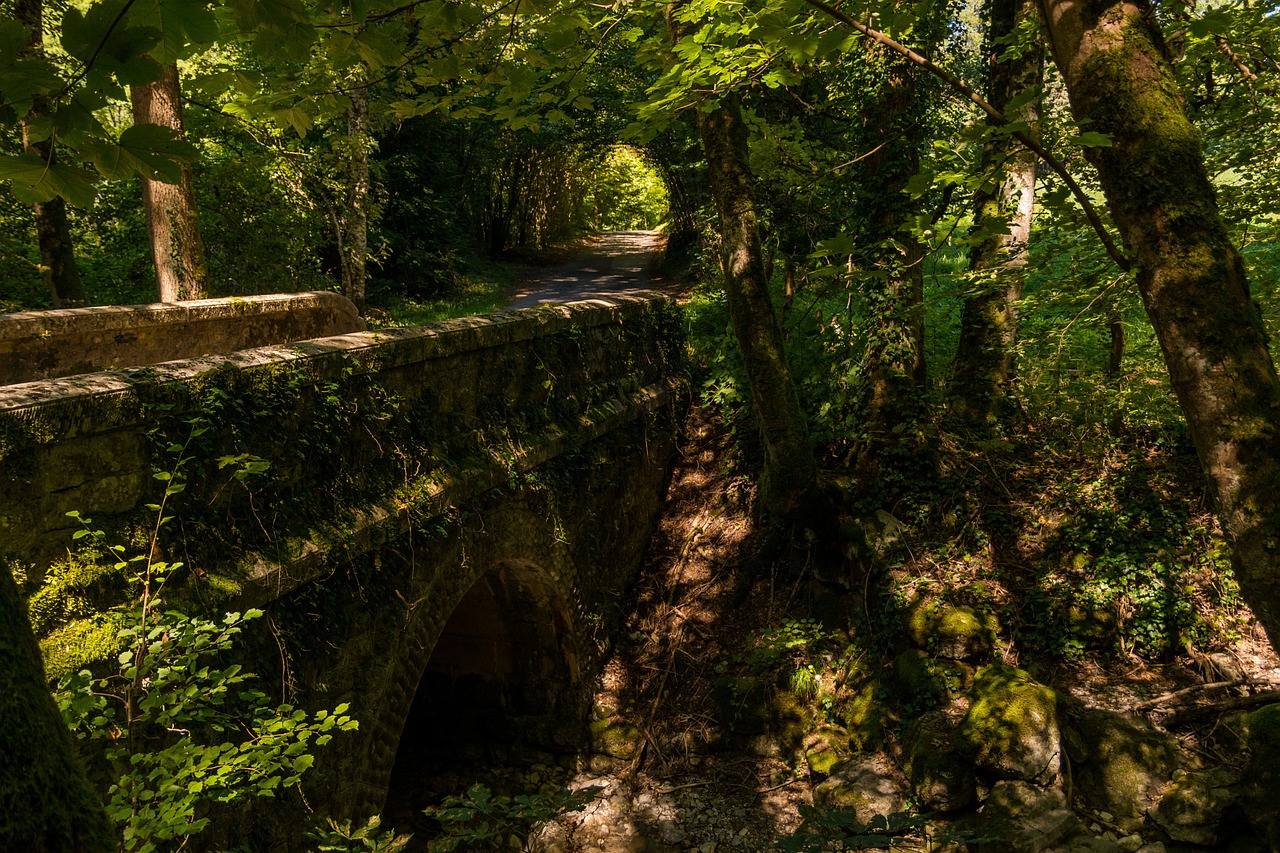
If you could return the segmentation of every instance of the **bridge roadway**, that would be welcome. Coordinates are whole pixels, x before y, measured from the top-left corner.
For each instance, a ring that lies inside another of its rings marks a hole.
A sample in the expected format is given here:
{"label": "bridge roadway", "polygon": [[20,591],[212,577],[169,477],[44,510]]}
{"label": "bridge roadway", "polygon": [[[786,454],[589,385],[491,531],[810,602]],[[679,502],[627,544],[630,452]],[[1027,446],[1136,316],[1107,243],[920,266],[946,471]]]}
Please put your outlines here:
{"label": "bridge roadway", "polygon": [[[412,761],[423,746],[456,736],[444,721],[466,719],[492,737],[568,750],[580,739],[593,676],[601,663],[657,514],[688,395],[680,321],[671,302],[652,292],[525,309],[407,329],[363,331],[119,370],[44,379],[0,388],[0,538],[9,564],[25,584],[49,669],[55,675],[113,655],[115,626],[108,613],[125,588],[112,571],[66,571],[75,509],[123,543],[155,521],[149,509],[164,486],[152,473],[176,469],[187,489],[170,501],[160,552],[187,565],[172,581],[174,603],[216,611],[265,606],[275,635],[249,636],[249,663],[299,706],[321,708],[349,702],[361,729],[335,739],[304,786],[311,806],[343,818],[381,810],[397,760]],[[287,838],[288,806],[277,805],[266,832]]]}

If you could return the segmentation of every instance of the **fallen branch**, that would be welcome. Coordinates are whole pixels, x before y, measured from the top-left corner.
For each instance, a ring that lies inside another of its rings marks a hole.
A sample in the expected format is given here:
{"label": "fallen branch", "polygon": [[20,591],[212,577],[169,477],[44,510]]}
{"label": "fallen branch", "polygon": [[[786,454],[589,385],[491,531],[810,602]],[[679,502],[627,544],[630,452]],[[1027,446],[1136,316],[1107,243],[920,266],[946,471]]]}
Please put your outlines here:
{"label": "fallen branch", "polygon": [[1161,695],[1133,706],[1131,710],[1136,711],[1146,710],[1176,702],[1180,699],[1200,693],[1248,685],[1257,683],[1246,677],[1245,678],[1195,685]]}
{"label": "fallen branch", "polygon": [[1176,726],[1192,720],[1208,716],[1213,716],[1235,710],[1280,703],[1280,691],[1270,691],[1249,696],[1233,698],[1206,705],[1192,707],[1177,712],[1164,721],[1166,726]]}
{"label": "fallen branch", "polygon": [[660,795],[669,794],[679,790],[710,785],[713,784],[714,780],[703,780],[674,786],[657,789],[656,793]]}

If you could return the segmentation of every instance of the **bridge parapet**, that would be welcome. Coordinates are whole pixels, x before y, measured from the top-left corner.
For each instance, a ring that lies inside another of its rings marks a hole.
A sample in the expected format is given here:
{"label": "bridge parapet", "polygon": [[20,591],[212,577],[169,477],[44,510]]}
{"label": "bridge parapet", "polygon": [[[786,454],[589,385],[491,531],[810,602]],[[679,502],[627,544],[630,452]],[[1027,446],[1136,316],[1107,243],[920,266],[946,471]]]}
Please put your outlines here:
{"label": "bridge parapet", "polygon": [[0,386],[117,368],[133,367],[160,362],[365,330],[365,324],[350,300],[332,292],[302,292],[124,306],[109,306],[0,314]]}

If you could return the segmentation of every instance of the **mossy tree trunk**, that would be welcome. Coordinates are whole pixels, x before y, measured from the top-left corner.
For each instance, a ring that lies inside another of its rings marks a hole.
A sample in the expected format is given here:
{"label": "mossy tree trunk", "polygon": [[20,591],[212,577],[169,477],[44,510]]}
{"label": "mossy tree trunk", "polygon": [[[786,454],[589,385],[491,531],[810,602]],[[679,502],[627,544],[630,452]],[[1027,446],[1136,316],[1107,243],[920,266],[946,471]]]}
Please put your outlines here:
{"label": "mossy tree trunk", "polygon": [[[1016,302],[1021,298],[1033,210],[1037,156],[1009,135],[984,147],[982,169],[989,177],[974,194],[974,228],[985,235],[971,250],[969,270],[972,294],[965,299],[950,392],[950,412],[961,420],[980,427],[992,425],[1005,407],[1014,371],[1013,347],[1017,336]],[[1008,105],[1039,91],[1042,82],[1043,48],[1038,38],[1033,48],[1015,52],[1001,41],[1014,33],[1019,25],[1037,15],[1035,0],[992,0],[986,48],[989,65],[988,101],[1015,122],[1025,123],[1033,132],[1040,119],[1040,99],[1037,93],[1011,112]]]}
{"label": "mossy tree trunk", "polygon": [[[45,202],[37,202],[33,207],[42,270],[54,309],[82,307],[87,302],[85,290],[75,261],[73,241],[70,234],[66,203],[60,196]],[[30,120],[48,115],[51,108],[46,96],[34,96],[29,114],[21,122],[23,149],[34,154],[51,164],[56,156],[52,139],[36,139],[31,132]],[[17,0],[14,10],[14,19],[31,30],[26,53],[36,55],[43,53],[43,0]]]}
{"label": "mossy tree trunk", "polygon": [[1111,213],[1133,262],[1139,290],[1161,346],[1174,391],[1184,413],[1225,535],[1232,550],[1234,568],[1244,596],[1275,647],[1280,648],[1280,463],[1280,387],[1263,325],[1250,295],[1241,256],[1230,240],[1206,171],[1200,139],[1186,115],[1152,6],[1140,0],[1042,0],[1052,51],[1066,83],[1074,115],[1088,130],[1110,134],[1113,145],[1086,150],[1098,171]]}
{"label": "mossy tree trunk", "polygon": [[10,572],[0,566],[0,721],[0,802],[5,806],[0,821],[0,850],[30,853],[95,853],[117,849],[110,823],[76,756],[71,736],[46,686],[40,651],[32,632],[25,605]]}
{"label": "mossy tree trunk", "polygon": [[[172,185],[142,177],[143,197],[154,265],[156,270],[160,302],[170,302],[204,298],[208,292],[208,269],[196,208],[192,171],[189,165],[183,163],[180,182]],[[159,124],[183,135],[183,124],[179,73],[176,64],[163,65],[159,79],[147,85],[131,87],[130,93],[135,124]]]}
{"label": "mossy tree trunk", "polygon": [[712,194],[718,214],[727,301],[735,338],[741,350],[761,434],[765,458],[759,490],[760,506],[766,513],[786,517],[801,507],[814,486],[815,472],[807,424],[786,358],[782,333],[766,278],[747,151],[747,130],[734,95],[724,95],[714,109],[699,113],[698,123],[708,166]]}
{"label": "mossy tree trunk", "polygon": [[859,447],[854,464],[863,485],[879,488],[901,461],[912,467],[930,455],[921,442],[922,431],[918,428],[926,416],[923,395],[926,373],[924,342],[923,249],[910,224],[919,207],[902,192],[910,178],[918,172],[920,146],[924,137],[923,94],[917,74],[908,61],[874,44],[867,45],[868,61],[882,65],[878,96],[871,101],[867,121],[867,142],[872,152],[859,163],[865,192],[857,215],[867,226],[865,261],[870,273],[861,284],[869,316],[862,399],[867,440]]}
{"label": "mossy tree trunk", "polygon": [[[715,104],[697,104],[697,128],[707,166],[711,197],[717,212],[727,304],[734,336],[741,353],[764,450],[763,469],[758,487],[758,504],[764,514],[781,518],[796,517],[815,497],[816,469],[805,415],[787,362],[782,331],[768,287],[754,196],[754,177],[749,166],[748,134],[736,92],[717,93]],[[699,26],[678,21],[679,2],[666,6],[665,19],[673,45],[692,35]]]}

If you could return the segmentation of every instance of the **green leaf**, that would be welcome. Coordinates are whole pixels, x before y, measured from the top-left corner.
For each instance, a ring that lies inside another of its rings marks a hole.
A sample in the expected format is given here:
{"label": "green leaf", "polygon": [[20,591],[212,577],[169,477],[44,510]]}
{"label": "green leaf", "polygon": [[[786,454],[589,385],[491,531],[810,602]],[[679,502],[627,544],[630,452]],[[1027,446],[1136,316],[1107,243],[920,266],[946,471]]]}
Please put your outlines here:
{"label": "green leaf", "polygon": [[35,154],[22,154],[17,156],[0,155],[0,181],[9,182],[14,195],[21,201],[31,204],[47,201],[60,196],[76,206],[87,207],[92,204],[96,193],[93,183],[93,176],[84,170],[62,163],[49,164]]}
{"label": "green leaf", "polygon": [[1074,141],[1082,147],[1112,147],[1112,138],[1108,134],[1092,131],[1085,131],[1074,137]]}
{"label": "green leaf", "polygon": [[127,9],[125,0],[104,0],[89,7],[88,11],[83,13],[75,7],[69,8],[64,15],[62,25],[62,46],[68,53],[101,75],[114,75],[122,85],[141,85],[152,82],[158,77],[160,66],[148,56],[160,43],[160,32],[156,28],[132,25],[126,13]]}
{"label": "green leaf", "polygon": [[195,48],[211,45],[218,37],[218,26],[216,18],[203,0],[142,0],[130,8],[130,19],[155,30],[159,33],[159,43],[150,55],[160,64],[169,64],[190,55]]}

